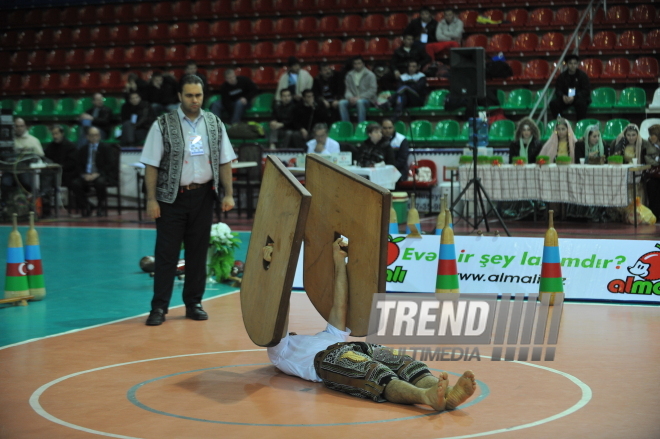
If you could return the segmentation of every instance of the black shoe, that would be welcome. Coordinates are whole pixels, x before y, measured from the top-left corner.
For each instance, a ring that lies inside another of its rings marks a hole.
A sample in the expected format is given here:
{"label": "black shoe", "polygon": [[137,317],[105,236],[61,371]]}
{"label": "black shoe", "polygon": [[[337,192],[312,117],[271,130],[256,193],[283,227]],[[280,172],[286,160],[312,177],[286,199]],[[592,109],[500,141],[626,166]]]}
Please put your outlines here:
{"label": "black shoe", "polygon": [[203,309],[201,304],[197,304],[186,307],[186,317],[195,320],[208,320],[208,315]]}
{"label": "black shoe", "polygon": [[151,326],[156,326],[160,325],[166,320],[165,316],[165,312],[161,309],[160,308],[156,308],[150,312],[148,319],[146,321],[146,325]]}

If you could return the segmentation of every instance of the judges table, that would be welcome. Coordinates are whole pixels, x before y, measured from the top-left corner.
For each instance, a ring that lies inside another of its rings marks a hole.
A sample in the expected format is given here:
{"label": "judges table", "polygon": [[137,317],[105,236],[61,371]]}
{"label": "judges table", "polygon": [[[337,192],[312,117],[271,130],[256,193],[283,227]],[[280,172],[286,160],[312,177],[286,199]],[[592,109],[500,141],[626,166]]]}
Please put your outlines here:
{"label": "judges table", "polygon": [[[541,166],[534,164],[526,165],[503,165],[499,166],[477,165],[477,175],[481,180],[482,184],[492,201],[536,200],[546,202],[556,202],[592,206],[620,207],[629,205],[628,184],[632,184],[633,198],[636,198],[636,182],[639,173],[651,167],[647,165],[564,165],[550,164]],[[462,191],[473,176],[473,164],[459,166],[459,180]],[[465,200],[472,200],[474,192],[469,189],[465,195]]]}
{"label": "judges table", "polygon": [[48,180],[41,179],[41,185],[46,184],[46,180],[51,184],[54,191],[55,203],[53,213],[55,218],[59,216],[59,209],[61,202],[61,196],[60,191],[62,176],[62,168],[59,164],[53,163],[46,163],[42,162],[33,164],[29,166],[22,166],[16,167],[4,165],[0,166],[0,177],[4,174],[29,174],[31,179],[32,195],[33,202],[39,197],[40,193],[45,187],[40,187],[38,175],[53,176]]}
{"label": "judges table", "polygon": [[[391,190],[395,188],[396,183],[402,175],[394,165],[386,165],[384,166],[363,168],[355,166],[348,166],[343,168],[365,178],[378,185]],[[294,174],[304,174],[306,168],[302,167],[290,167],[289,170]]]}

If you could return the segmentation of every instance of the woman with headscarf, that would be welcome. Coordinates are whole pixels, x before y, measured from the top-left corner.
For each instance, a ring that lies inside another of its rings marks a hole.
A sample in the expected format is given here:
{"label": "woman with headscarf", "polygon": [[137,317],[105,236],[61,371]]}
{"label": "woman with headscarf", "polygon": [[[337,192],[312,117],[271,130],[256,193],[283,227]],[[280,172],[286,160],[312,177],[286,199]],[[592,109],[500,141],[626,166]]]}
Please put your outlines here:
{"label": "woman with headscarf", "polygon": [[575,155],[578,162],[580,158],[585,158],[585,163],[601,163],[601,159],[607,158],[608,154],[609,148],[605,147],[603,143],[599,127],[598,125],[591,125],[585,130],[584,135],[575,145]]}
{"label": "woman with headscarf", "polygon": [[645,151],[645,164],[649,164],[653,167],[645,173],[646,190],[648,201],[648,206],[656,217],[660,219],[660,125],[656,124],[649,127],[649,137],[648,141],[649,145]]}
{"label": "woman with headscarf", "polygon": [[[569,123],[565,118],[558,117],[556,123],[555,128],[552,134],[541,150],[539,154],[540,155],[549,157],[549,162],[553,163],[557,156],[570,156],[572,164],[576,162],[575,148],[575,144],[577,140]],[[577,161],[579,164],[579,159]]]}
{"label": "woman with headscarf", "polygon": [[529,163],[534,163],[538,154],[541,149],[540,132],[538,127],[531,118],[525,117],[518,122],[514,138],[509,147],[509,152],[510,162],[513,163],[513,157],[525,157]]}
{"label": "woman with headscarf", "polygon": [[651,151],[650,144],[648,141],[641,138],[638,125],[633,124],[629,124],[617,137],[612,143],[610,149],[612,155],[623,155],[625,163],[632,163],[632,159],[636,158],[638,164],[650,164],[653,160],[652,155],[647,161],[645,156],[647,149]]}

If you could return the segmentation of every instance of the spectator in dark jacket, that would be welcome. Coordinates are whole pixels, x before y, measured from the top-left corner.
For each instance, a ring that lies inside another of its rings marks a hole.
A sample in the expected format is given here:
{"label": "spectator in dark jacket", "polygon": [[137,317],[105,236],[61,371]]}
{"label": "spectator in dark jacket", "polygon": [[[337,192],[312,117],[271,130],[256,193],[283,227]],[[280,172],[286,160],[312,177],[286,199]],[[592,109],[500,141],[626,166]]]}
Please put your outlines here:
{"label": "spectator in dark jacket", "polygon": [[394,51],[391,62],[391,67],[397,79],[399,79],[401,75],[406,73],[408,68],[408,62],[412,60],[416,61],[421,71],[431,60],[426,51],[414,46],[414,38],[412,34],[403,34],[402,45]]}
{"label": "spectator in dark jacket", "polygon": [[417,18],[411,21],[404,31],[404,34],[410,34],[414,36],[416,46],[423,49],[426,43],[432,43],[436,42],[436,33],[438,24],[427,7],[423,6],[420,10],[420,16]]}
{"label": "spectator in dark jacket", "polygon": [[406,180],[408,175],[409,142],[407,138],[402,134],[396,131],[392,120],[387,118],[382,120],[381,124],[384,139],[387,139],[394,152],[395,160],[394,164],[401,174],[400,181]]}
{"label": "spectator in dark jacket", "polygon": [[131,92],[129,96],[128,101],[124,103],[121,110],[122,129],[121,144],[127,146],[131,146],[142,145],[155,118],[152,107],[146,102],[142,100],[138,92]]}
{"label": "spectator in dark jacket", "polygon": [[556,119],[560,114],[564,118],[566,110],[571,107],[575,107],[576,116],[578,121],[586,118],[587,114],[587,109],[591,101],[591,89],[588,75],[584,72],[578,69],[579,59],[577,55],[571,54],[566,56],[565,60],[567,69],[559,75],[555,83],[555,98],[549,103],[550,109]]}
{"label": "spectator in dark jacket", "polygon": [[324,105],[317,102],[314,93],[311,89],[307,89],[302,92],[303,99],[297,106],[294,111],[293,124],[294,129],[300,131],[303,139],[308,140],[312,137],[312,128],[318,124],[327,124],[328,119],[326,109]]}
{"label": "spectator in dark jacket", "polygon": [[208,83],[207,79],[204,74],[199,73],[197,64],[193,61],[188,61],[187,63],[182,77],[186,75],[194,75],[198,77],[202,80],[203,92],[206,96],[208,93]]}
{"label": "spectator in dark jacket", "polygon": [[358,162],[361,167],[372,167],[376,164],[382,162],[389,165],[395,165],[395,154],[390,144],[390,140],[383,136],[382,128],[378,123],[374,123],[367,126],[367,133],[369,137],[362,145],[359,149],[358,158]]}
{"label": "spectator in dark jacket", "polygon": [[104,104],[104,96],[100,93],[93,94],[93,106],[84,113],[79,116],[81,124],[81,142],[79,142],[79,146],[85,143],[85,137],[89,127],[94,126],[100,130],[101,138],[106,139],[109,135],[111,131],[112,115],[112,110]]}
{"label": "spectator in dark jacket", "polygon": [[343,93],[343,80],[340,74],[336,72],[327,63],[321,63],[319,75],[314,80],[313,91],[315,96],[325,107],[328,112],[329,119],[333,121],[339,120],[339,114],[338,110],[339,102]]}
{"label": "spectator in dark jacket", "polygon": [[279,146],[281,148],[303,148],[302,137],[299,132],[294,130],[294,113],[296,105],[293,101],[291,92],[288,88],[280,90],[280,101],[274,101],[273,110],[273,120],[270,121],[270,149],[275,149]]}
{"label": "spectator in dark jacket", "polygon": [[147,96],[146,100],[150,103],[154,111],[157,116],[166,111],[170,111],[178,108],[178,97],[177,93],[178,87],[177,81],[170,75],[165,75],[159,71],[155,71],[147,88]]}
{"label": "spectator in dark jacket", "polygon": [[56,125],[51,128],[52,141],[44,146],[45,157],[53,162],[62,166],[62,186],[68,187],[72,180],[77,176],[76,169],[76,156],[77,148],[72,142],[65,137],[64,128],[60,125]]}
{"label": "spectator in dark jacket", "polygon": [[223,111],[227,113],[231,124],[235,124],[241,121],[245,111],[250,107],[252,99],[256,97],[259,90],[252,80],[244,76],[236,76],[234,69],[231,68],[224,71],[225,81],[220,87],[219,92],[221,99],[215,102],[211,106],[210,111],[217,116],[222,118]]}
{"label": "spectator in dark jacket", "polygon": [[419,71],[419,66],[415,60],[408,61],[408,72],[400,76],[398,87],[396,92],[390,98],[390,104],[395,110],[395,119],[398,119],[406,108],[411,107],[423,106],[428,92],[427,84],[425,75]]}
{"label": "spectator in dark jacket", "polygon": [[126,99],[128,99],[131,92],[138,92],[141,98],[147,100],[147,95],[148,83],[142,79],[135,73],[129,73],[127,77],[127,81],[124,87],[123,93],[124,93]]}

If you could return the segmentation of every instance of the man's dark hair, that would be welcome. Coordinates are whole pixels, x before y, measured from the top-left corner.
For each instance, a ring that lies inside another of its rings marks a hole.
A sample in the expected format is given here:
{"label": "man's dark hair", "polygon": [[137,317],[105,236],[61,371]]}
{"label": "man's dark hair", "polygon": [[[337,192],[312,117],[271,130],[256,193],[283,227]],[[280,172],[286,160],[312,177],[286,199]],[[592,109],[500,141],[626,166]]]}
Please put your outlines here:
{"label": "man's dark hair", "polygon": [[129,97],[129,98],[133,95],[135,94],[141,97],[138,91],[134,90],[130,91],[128,95]]}
{"label": "man's dark hair", "polygon": [[575,54],[569,54],[565,56],[564,61],[564,62],[568,63],[569,61],[574,60],[579,61],[579,56]]}
{"label": "man's dark hair", "polygon": [[288,88],[282,88],[284,89],[280,90],[280,96],[282,96],[282,94],[286,92],[291,93],[291,90]]}
{"label": "man's dark hair", "polygon": [[381,126],[387,121],[388,121],[394,125],[394,123],[392,119],[388,118],[383,118],[381,122]]}
{"label": "man's dark hair", "polygon": [[369,134],[375,131],[382,131],[382,127],[380,124],[376,123],[371,123],[366,127],[367,134]]}
{"label": "man's dark hair", "polygon": [[58,130],[63,134],[65,133],[64,128],[62,125],[58,124],[53,124],[51,128],[51,131]]}
{"label": "man's dark hair", "polygon": [[181,92],[182,93],[184,86],[188,84],[198,84],[203,88],[204,84],[200,77],[196,75],[192,75],[188,74],[189,75],[184,75],[181,79],[179,85],[179,92]]}
{"label": "man's dark hair", "polygon": [[197,63],[194,61],[191,60],[186,62],[186,67],[193,65],[197,66]]}
{"label": "man's dark hair", "polygon": [[152,74],[152,79],[156,77],[162,77],[163,75],[162,71],[158,70],[154,70]]}
{"label": "man's dark hair", "polygon": [[302,95],[304,98],[306,94],[311,93],[313,94],[314,93],[312,89],[306,89],[302,91]]}
{"label": "man's dark hair", "polygon": [[362,55],[357,55],[351,60],[351,64],[358,60],[359,60],[366,64],[364,58],[363,59]]}
{"label": "man's dark hair", "polygon": [[402,35],[402,39],[404,39],[409,36],[410,37],[414,39],[414,35],[410,33],[405,33]]}

